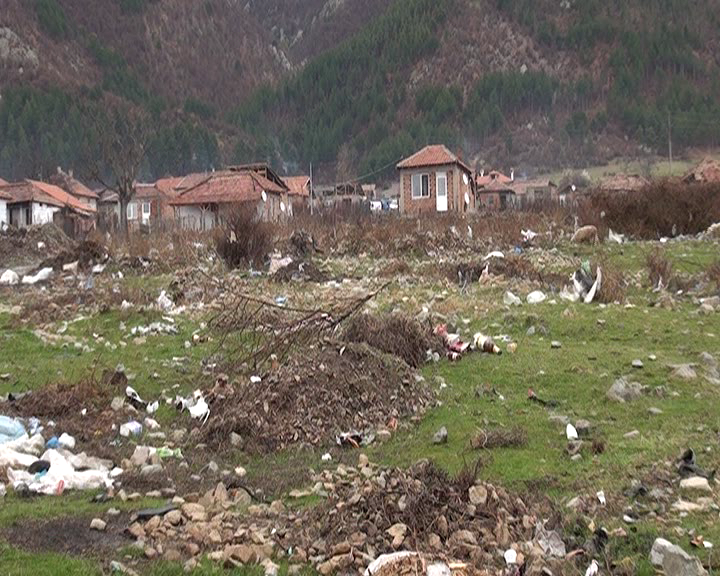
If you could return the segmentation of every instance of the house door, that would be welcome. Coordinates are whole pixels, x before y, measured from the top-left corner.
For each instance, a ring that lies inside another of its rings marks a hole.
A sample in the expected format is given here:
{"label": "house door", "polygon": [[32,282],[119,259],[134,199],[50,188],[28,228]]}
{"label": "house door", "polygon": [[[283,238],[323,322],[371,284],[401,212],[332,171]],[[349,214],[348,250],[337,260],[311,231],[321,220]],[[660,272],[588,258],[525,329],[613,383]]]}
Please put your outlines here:
{"label": "house door", "polygon": [[448,210],[447,185],[447,173],[437,173],[436,180],[436,208],[438,212],[444,212]]}

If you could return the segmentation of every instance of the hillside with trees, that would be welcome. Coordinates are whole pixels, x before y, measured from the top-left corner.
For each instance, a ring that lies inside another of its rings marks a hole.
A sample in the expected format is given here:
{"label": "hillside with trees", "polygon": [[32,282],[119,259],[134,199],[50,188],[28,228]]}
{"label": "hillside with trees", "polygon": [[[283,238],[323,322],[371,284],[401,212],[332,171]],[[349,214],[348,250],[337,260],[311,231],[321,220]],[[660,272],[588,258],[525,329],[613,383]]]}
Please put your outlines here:
{"label": "hillside with trees", "polygon": [[295,171],[313,162],[325,178],[343,180],[366,174],[391,175],[393,163],[417,147],[436,140],[447,144],[472,162],[546,168],[579,166],[620,156],[640,156],[664,151],[670,131],[677,151],[693,147],[712,147],[720,145],[720,0],[609,0],[369,0],[249,1],[245,3],[209,0],[200,3],[171,0],[5,0],[0,21],[0,165],[0,177],[46,176],[59,165],[82,172],[92,148],[93,119],[113,101],[142,110],[152,127],[142,174],[147,178],[210,169],[227,163],[268,160],[281,170]]}

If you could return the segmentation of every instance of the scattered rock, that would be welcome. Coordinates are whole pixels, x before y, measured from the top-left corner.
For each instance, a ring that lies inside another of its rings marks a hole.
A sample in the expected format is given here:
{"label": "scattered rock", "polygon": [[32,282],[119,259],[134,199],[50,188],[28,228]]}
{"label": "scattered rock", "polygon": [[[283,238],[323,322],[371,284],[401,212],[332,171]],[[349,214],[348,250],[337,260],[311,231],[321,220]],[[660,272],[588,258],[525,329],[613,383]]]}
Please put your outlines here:
{"label": "scattered rock", "polygon": [[562,346],[561,342],[557,341],[552,341],[551,344],[551,348],[554,349],[558,349],[562,348]]}
{"label": "scattered rock", "polygon": [[640,436],[640,432],[638,430],[634,430],[624,434],[624,438],[629,439],[635,438]]}
{"label": "scattered rock", "polygon": [[676,576],[705,576],[708,574],[698,559],[688,554],[681,548],[661,538],[657,538],[653,544],[650,555],[650,561],[654,566],[662,568],[665,574]]}
{"label": "scattered rock", "polygon": [[684,490],[693,490],[707,492],[712,492],[712,489],[707,478],[696,476],[692,477],[681,479],[680,488]]}
{"label": "scattered rock", "polygon": [[648,413],[652,415],[659,415],[663,414],[663,411],[660,409],[656,407],[651,407],[649,408],[648,409]]}
{"label": "scattered rock", "polygon": [[141,468],[140,474],[145,477],[160,474],[163,472],[163,468],[161,464],[149,464],[151,465],[146,465]]}
{"label": "scattered rock", "polygon": [[434,434],[433,439],[433,444],[443,444],[447,443],[448,437],[448,433],[447,428],[443,426]]}
{"label": "scattered rock", "polygon": [[638,369],[640,369],[644,367],[642,360],[638,359],[636,359],[632,361],[632,367]]}
{"label": "scattered rock", "polygon": [[607,392],[607,397],[612,400],[623,403],[638,399],[642,394],[643,390],[643,386],[636,382],[629,382],[624,378],[618,378]]}
{"label": "scattered rock", "polygon": [[98,518],[94,518],[91,522],[89,527],[93,530],[99,531],[103,531],[106,529],[107,523],[101,519]]}
{"label": "scattered rock", "polygon": [[690,364],[682,364],[673,366],[674,369],[671,375],[674,379],[675,378],[686,380],[693,380],[697,378],[697,374],[692,365]]}
{"label": "scattered rock", "polygon": [[475,485],[470,488],[468,492],[470,502],[476,506],[484,506],[487,502],[488,497],[488,493],[487,489],[483,486],[479,485]]}
{"label": "scattered rock", "polygon": [[575,422],[575,428],[579,437],[589,437],[591,433],[591,423],[587,420],[582,420],[582,419]]}

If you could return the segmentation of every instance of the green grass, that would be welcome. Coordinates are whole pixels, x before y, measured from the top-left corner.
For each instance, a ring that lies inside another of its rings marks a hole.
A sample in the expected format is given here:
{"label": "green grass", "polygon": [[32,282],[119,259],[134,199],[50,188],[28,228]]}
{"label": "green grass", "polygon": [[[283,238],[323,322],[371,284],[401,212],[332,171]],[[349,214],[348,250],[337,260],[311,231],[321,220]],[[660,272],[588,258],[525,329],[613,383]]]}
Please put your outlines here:
{"label": "green grass", "polygon": [[[604,256],[611,265],[642,283],[629,289],[628,298],[635,307],[570,304],[558,299],[559,303],[504,309],[501,298],[507,286],[471,286],[466,295],[439,279],[419,276],[415,283],[395,283],[372,303],[381,312],[399,309],[415,315],[426,305],[457,323],[466,338],[476,331],[497,335],[506,333],[518,344],[517,353],[498,356],[470,354],[457,363],[441,362],[422,369],[427,381],[435,387],[435,376],[443,377],[448,387],[438,392],[441,405],[430,410],[419,424],[404,423],[389,442],[366,450],[372,461],[386,466],[406,466],[427,457],[453,473],[482,458],[481,477],[524,494],[532,492],[552,498],[561,509],[571,497],[605,491],[612,510],[622,509],[628,500],[621,494],[633,478],[641,478],[656,464],[676,458],[687,446],[696,449],[700,465],[708,469],[720,468],[716,431],[720,429],[720,391],[701,378],[688,382],[671,379],[668,364],[695,362],[704,350],[720,358],[720,315],[698,316],[697,306],[684,299],[673,311],[648,306],[656,298],[646,287],[645,258],[657,243],[635,243],[594,247],[561,245],[560,252],[576,260],[553,271],[569,274],[583,258]],[[101,313],[69,325],[66,334],[95,348],[93,353],[81,353],[71,347],[47,346],[6,312],[0,312],[0,373],[11,372],[10,382],[0,381],[0,392],[36,388],[57,380],[76,381],[123,363],[140,395],[153,395],[177,382],[184,390],[208,384],[208,378],[198,379],[200,360],[216,351],[216,343],[183,348],[203,318],[178,316],[179,335],[148,336],[145,344],[136,344],[127,335],[131,327],[160,319],[158,311]],[[332,449],[334,461],[325,465],[320,459],[327,446],[315,450],[286,452],[256,459],[241,453],[231,458],[246,467],[251,481],[282,477],[269,496],[286,496],[291,488],[309,488],[309,470],[356,462],[359,451]],[[601,511],[595,521],[609,528],[627,528],[628,539],[611,539],[612,558],[630,557],[636,574],[653,574],[646,557],[653,539],[660,534],[687,548],[689,539],[678,539],[671,528],[647,519],[629,528],[620,517]],[[72,514],[90,514],[97,509],[85,494],[23,501],[8,496],[0,509],[0,526],[8,526],[25,517],[59,517]],[[566,452],[565,427],[550,420],[550,411],[526,399],[530,387],[542,398],[559,401],[553,413],[592,422],[595,437],[603,439],[606,451],[594,456],[587,447],[580,462],[572,462]],[[705,242],[687,241],[663,246],[675,269],[684,275],[698,275],[717,258],[717,246]],[[528,433],[527,446],[476,451],[469,446],[471,438],[480,429],[520,427]],[[634,403],[620,404],[609,401],[605,394],[616,378],[625,375],[647,386],[650,392]],[[317,297],[302,284],[274,285],[261,278],[254,287],[268,299],[285,293],[299,307]],[[23,574],[26,567],[53,561],[54,557],[9,551],[0,558],[0,573]],[[687,530],[692,529],[719,545],[720,526],[709,513],[691,515],[677,522]],[[98,574],[98,566],[90,561],[57,558],[59,568],[69,574]],[[153,562],[143,574],[181,574],[183,567]],[[349,275],[368,276],[377,263],[362,257]],[[316,505],[320,498],[312,496],[297,500],[285,498],[287,505],[299,508]],[[448,444],[432,445],[432,435],[443,425],[449,430]],[[505,399],[475,395],[478,387],[494,387]],[[113,350],[97,344],[96,333],[115,345],[125,340],[128,346]],[[510,288],[522,297],[537,286],[515,282]],[[229,574],[206,562],[196,574]],[[526,335],[529,325],[544,326],[548,334]],[[340,271],[348,262],[329,259],[328,268]],[[643,370],[633,370],[630,362],[637,357],[645,361]],[[181,367],[169,362],[176,356],[189,357]],[[624,433],[637,429],[641,436],[626,440]],[[559,339],[563,348],[552,351],[550,341]],[[661,408],[663,414],[648,415],[649,407]],[[662,397],[652,393],[657,387],[665,387]],[[254,568],[233,573],[254,574]],[[155,287],[168,283],[165,277]]]}

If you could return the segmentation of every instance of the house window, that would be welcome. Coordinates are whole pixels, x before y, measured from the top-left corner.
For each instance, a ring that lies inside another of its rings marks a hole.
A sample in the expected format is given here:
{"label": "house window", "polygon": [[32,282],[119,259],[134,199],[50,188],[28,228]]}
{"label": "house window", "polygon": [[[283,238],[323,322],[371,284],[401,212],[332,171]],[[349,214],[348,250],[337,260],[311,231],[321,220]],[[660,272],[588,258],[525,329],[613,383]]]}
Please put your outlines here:
{"label": "house window", "polygon": [[143,202],[142,205],[142,216],[143,220],[147,220],[150,219],[151,213],[151,203],[149,202]]}
{"label": "house window", "polygon": [[429,182],[429,174],[412,174],[412,199],[428,198],[430,197]]}
{"label": "house window", "polygon": [[129,220],[133,220],[137,219],[137,204],[133,202],[132,202],[127,205],[127,219]]}

